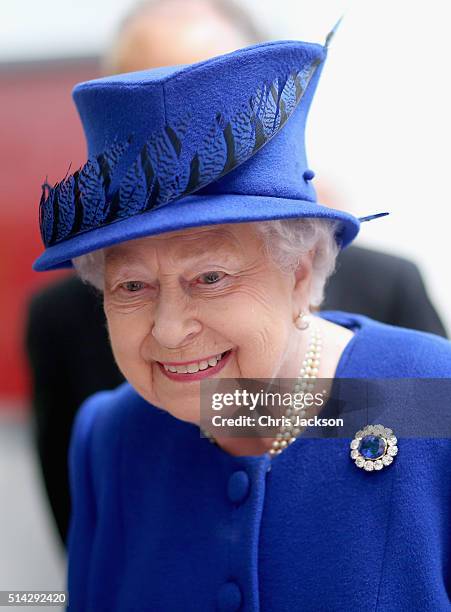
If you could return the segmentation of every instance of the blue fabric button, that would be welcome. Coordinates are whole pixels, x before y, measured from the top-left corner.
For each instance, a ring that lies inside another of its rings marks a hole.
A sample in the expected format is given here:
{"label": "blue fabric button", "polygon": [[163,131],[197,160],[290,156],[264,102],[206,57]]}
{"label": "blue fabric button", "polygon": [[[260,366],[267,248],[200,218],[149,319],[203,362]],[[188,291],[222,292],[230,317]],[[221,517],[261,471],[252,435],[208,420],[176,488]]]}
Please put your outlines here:
{"label": "blue fabric button", "polygon": [[240,470],[235,472],[231,475],[229,479],[227,491],[229,499],[233,502],[238,503],[242,502],[248,494],[249,490],[249,476],[244,470]]}
{"label": "blue fabric button", "polygon": [[315,177],[315,173],[313,170],[309,169],[308,169],[304,171],[303,176],[304,180],[307,181],[311,181]]}
{"label": "blue fabric button", "polygon": [[218,592],[217,597],[217,608],[218,612],[236,612],[240,609],[242,601],[241,591],[237,584],[233,582],[227,582],[221,586]]}

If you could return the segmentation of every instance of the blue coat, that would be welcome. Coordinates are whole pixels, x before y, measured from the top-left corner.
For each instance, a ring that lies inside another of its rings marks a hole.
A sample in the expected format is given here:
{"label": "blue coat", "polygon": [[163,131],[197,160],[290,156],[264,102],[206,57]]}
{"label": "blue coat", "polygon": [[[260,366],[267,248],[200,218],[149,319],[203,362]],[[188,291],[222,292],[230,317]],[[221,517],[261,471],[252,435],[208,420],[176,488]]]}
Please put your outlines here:
{"label": "blue coat", "polygon": [[[392,465],[372,474],[357,468],[349,456],[349,438],[325,439],[299,438],[278,456],[232,456],[199,435],[199,428],[147,403],[126,383],[112,391],[98,393],[83,403],[74,426],[69,455],[73,510],[69,532],[68,609],[74,612],[204,612],[225,611],[260,612],[447,611],[451,610],[451,440],[444,438],[400,439],[398,455]],[[451,378],[451,343],[436,336],[381,324],[362,316],[329,311],[320,316],[353,329],[355,334],[343,353],[336,374],[337,378]],[[419,410],[414,400],[403,402],[403,412]],[[386,411],[382,425],[393,427]]]}

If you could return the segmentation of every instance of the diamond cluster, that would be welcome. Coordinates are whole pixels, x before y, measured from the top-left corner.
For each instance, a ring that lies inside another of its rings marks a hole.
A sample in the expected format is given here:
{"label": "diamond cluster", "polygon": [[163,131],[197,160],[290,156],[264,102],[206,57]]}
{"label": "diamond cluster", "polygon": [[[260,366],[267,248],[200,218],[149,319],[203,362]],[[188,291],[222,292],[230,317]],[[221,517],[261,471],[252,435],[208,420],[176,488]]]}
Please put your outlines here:
{"label": "diamond cluster", "polygon": [[398,452],[397,439],[392,430],[381,425],[369,425],[355,433],[354,439],[350,442],[350,456],[354,461],[357,467],[361,468],[369,472],[374,471],[378,471],[391,464]]}

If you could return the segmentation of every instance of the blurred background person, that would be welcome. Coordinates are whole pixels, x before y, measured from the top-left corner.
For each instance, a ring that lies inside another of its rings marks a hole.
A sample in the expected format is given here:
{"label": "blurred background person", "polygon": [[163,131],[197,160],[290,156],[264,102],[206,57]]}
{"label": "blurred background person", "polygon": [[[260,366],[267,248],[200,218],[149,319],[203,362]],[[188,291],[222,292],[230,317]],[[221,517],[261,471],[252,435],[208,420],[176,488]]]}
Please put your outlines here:
{"label": "blurred background person", "polygon": [[[70,512],[67,453],[73,419],[78,407],[86,397],[98,390],[113,388],[122,382],[122,377],[114,362],[109,344],[101,297],[77,278],[71,276],[58,281],[35,295],[31,301],[27,323],[26,342],[33,382],[33,410],[36,426],[36,440],[46,489],[61,538],[66,541]],[[128,72],[161,66],[195,62],[264,40],[266,36],[239,5],[227,0],[155,0],[142,3],[123,21],[113,46],[103,59],[102,70],[104,74]],[[427,295],[421,276],[416,266],[407,260],[364,248],[352,246],[341,253],[337,262],[337,273],[333,276],[327,289],[323,308],[361,313],[386,323],[430,332],[445,336],[445,330]],[[318,199],[334,207],[331,197]]]}

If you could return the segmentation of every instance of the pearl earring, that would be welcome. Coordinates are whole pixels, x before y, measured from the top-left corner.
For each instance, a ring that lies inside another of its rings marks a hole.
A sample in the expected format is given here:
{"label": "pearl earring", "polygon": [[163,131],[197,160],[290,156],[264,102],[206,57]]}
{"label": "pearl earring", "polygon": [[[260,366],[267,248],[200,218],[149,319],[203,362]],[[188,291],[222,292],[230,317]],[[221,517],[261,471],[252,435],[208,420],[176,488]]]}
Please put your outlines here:
{"label": "pearl earring", "polygon": [[310,317],[303,311],[301,311],[295,321],[295,324],[297,328],[301,330],[305,330],[309,327],[310,323]]}

